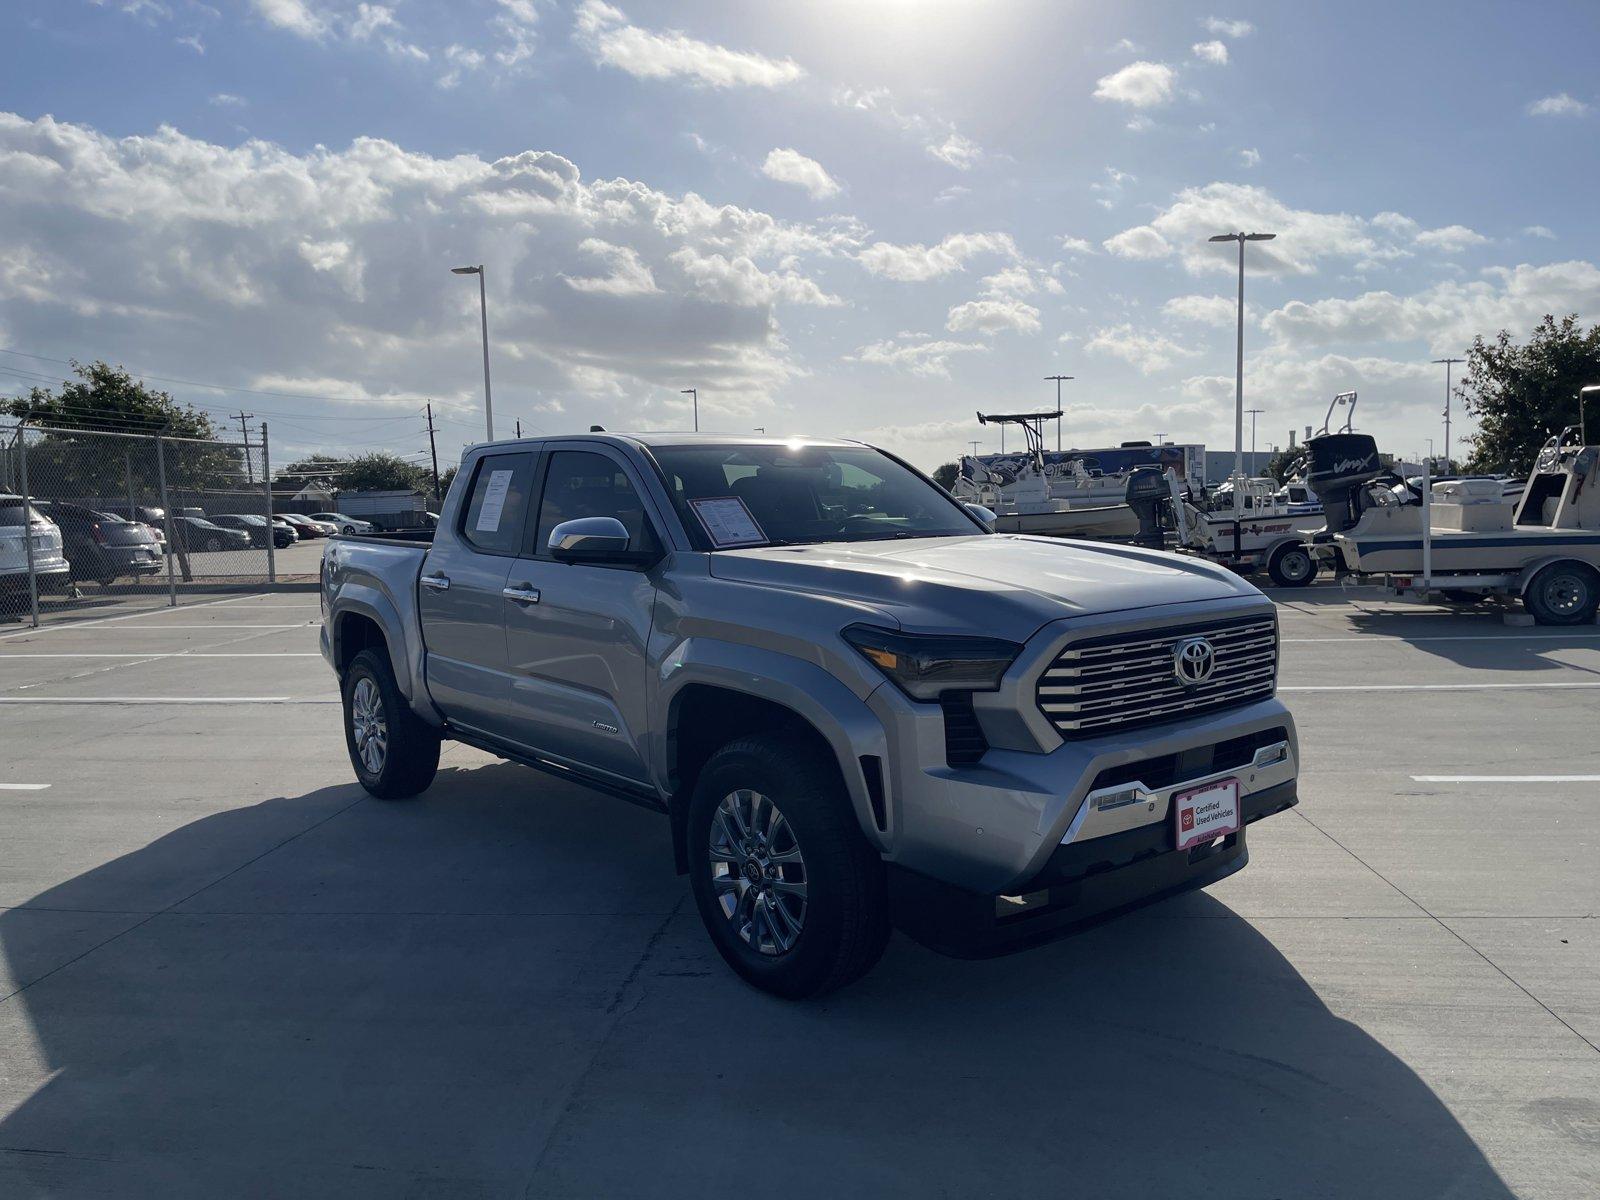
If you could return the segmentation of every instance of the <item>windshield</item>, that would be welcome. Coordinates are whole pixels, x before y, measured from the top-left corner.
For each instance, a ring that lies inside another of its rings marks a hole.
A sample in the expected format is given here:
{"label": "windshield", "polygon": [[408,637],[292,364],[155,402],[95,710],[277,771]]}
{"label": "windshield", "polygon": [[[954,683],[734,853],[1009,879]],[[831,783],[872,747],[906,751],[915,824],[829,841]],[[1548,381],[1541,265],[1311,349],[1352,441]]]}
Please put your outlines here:
{"label": "windshield", "polygon": [[863,446],[722,445],[657,447],[654,454],[685,525],[717,549],[741,545],[786,545],[820,542],[850,542],[898,538],[975,535],[984,531],[949,496],[882,452]]}
{"label": "windshield", "polygon": [[[0,525],[20,526],[22,522],[22,507],[20,499],[14,497],[6,499],[0,499]],[[30,507],[29,514],[30,522],[38,522],[48,520],[38,509]]]}

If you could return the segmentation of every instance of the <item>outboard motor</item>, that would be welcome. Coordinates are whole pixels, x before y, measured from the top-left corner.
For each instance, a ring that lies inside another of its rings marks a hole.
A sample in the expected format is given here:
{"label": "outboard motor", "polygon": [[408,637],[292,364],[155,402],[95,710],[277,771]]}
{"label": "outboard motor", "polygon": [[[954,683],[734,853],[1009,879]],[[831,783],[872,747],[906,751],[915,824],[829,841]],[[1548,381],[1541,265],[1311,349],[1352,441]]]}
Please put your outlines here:
{"label": "outboard motor", "polygon": [[1308,468],[1305,482],[1322,500],[1326,517],[1324,529],[1311,536],[1313,542],[1330,542],[1334,535],[1354,525],[1360,513],[1359,496],[1362,487],[1385,473],[1387,469],[1381,464],[1375,440],[1371,435],[1356,433],[1337,433],[1319,436],[1306,441]]}
{"label": "outboard motor", "polygon": [[1171,511],[1171,495],[1163,470],[1154,466],[1140,466],[1129,473],[1125,489],[1125,501],[1139,519],[1139,530],[1134,539],[1135,544],[1159,549],[1165,545],[1164,530],[1173,526]]}

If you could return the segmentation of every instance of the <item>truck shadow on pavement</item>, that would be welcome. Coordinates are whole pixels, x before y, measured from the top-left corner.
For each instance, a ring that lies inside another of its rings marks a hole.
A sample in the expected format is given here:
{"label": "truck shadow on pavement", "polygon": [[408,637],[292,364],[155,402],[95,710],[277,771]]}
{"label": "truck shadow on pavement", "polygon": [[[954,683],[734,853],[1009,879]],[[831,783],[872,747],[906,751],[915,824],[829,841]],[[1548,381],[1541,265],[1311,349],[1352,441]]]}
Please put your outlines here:
{"label": "truck shadow on pavement", "polygon": [[0,1089],[0,1196],[697,1196],[760,1165],[775,1196],[940,1195],[1509,1197],[1510,1193],[1447,1108],[1405,1063],[1357,1026],[1335,1016],[1273,944],[1217,900],[1193,895],[1065,943],[979,964],[939,958],[898,937],[877,972],[852,989],[810,1004],[783,1004],[741,985],[714,954],[672,865],[661,818],[503,764],[446,771],[419,801],[383,805],[344,785],[206,816],[0,914],[9,997],[0,1007],[0,1042],[8,1059]]}

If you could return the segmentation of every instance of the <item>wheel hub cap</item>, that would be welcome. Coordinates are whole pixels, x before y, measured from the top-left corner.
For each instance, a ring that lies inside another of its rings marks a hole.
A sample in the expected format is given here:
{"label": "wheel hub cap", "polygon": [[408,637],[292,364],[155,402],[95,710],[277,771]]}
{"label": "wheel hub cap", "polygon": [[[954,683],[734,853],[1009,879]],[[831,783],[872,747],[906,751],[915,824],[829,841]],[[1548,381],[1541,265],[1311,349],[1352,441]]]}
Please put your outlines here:
{"label": "wheel hub cap", "polygon": [[719,909],[741,941],[764,956],[777,957],[792,950],[804,926],[807,900],[807,871],[799,844],[789,823],[772,799],[752,790],[743,789],[726,794],[713,817],[709,838],[711,880]]}
{"label": "wheel hub cap", "polygon": [[351,714],[352,732],[357,753],[363,766],[369,773],[376,774],[381,771],[386,757],[387,731],[381,695],[374,681],[369,678],[362,678],[357,683],[352,696]]}

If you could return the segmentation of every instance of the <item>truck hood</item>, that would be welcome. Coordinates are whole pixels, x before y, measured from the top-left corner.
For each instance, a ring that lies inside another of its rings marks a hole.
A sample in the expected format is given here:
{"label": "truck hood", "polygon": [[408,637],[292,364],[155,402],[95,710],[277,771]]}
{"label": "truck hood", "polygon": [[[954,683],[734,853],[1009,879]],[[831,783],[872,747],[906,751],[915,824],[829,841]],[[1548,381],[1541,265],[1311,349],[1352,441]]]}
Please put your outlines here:
{"label": "truck hood", "polygon": [[720,579],[857,601],[878,608],[910,630],[983,632],[1020,642],[1046,623],[1063,618],[1260,594],[1253,586],[1228,571],[1196,559],[1117,545],[1017,535],[998,534],[727,550],[711,554],[711,575]]}

